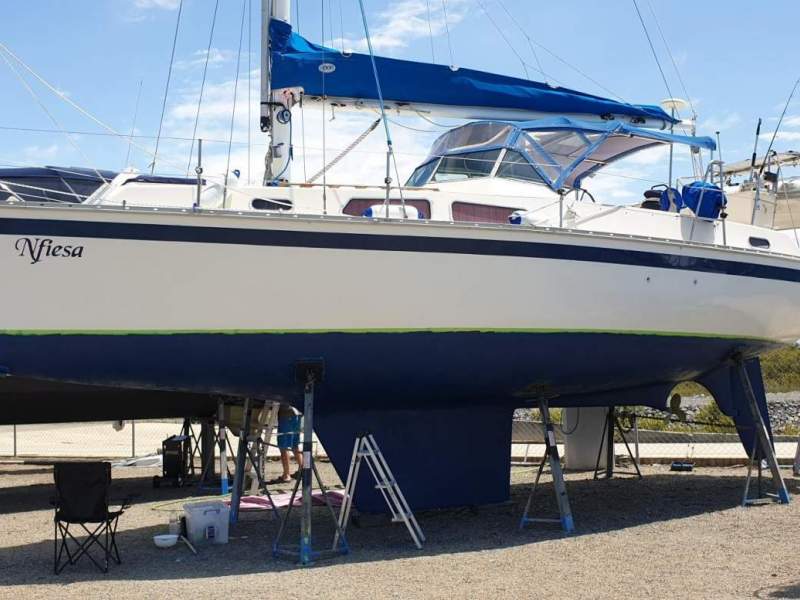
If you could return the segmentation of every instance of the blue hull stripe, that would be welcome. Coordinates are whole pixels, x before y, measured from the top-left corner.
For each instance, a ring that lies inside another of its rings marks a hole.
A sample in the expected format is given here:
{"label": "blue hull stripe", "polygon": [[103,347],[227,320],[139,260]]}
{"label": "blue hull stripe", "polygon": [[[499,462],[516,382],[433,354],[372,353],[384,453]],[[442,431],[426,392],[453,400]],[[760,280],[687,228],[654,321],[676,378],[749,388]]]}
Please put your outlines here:
{"label": "blue hull stripe", "polygon": [[800,269],[761,265],[744,262],[580,245],[498,240],[430,237],[405,235],[339,233],[189,226],[93,222],[58,220],[0,218],[0,235],[72,237],[89,238],[266,246],[439,253],[521,257],[605,263],[705,272],[793,282],[800,282]]}

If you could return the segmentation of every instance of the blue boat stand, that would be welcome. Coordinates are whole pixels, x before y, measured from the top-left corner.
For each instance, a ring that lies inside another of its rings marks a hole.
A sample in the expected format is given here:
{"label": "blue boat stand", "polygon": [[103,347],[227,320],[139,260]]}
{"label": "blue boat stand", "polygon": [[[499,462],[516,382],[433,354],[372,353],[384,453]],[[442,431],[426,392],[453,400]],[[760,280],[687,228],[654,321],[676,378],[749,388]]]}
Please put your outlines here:
{"label": "blue boat stand", "polygon": [[[349,549],[346,539],[329,499],[327,490],[322,481],[314,462],[313,451],[313,431],[314,397],[315,383],[322,382],[324,371],[324,362],[320,359],[298,361],[295,366],[296,380],[304,385],[303,438],[303,465],[301,478],[296,480],[286,512],[281,519],[280,527],[273,544],[273,556],[296,559],[301,566],[308,566],[314,563],[314,559],[347,554]],[[313,481],[312,477],[316,479],[331,517],[336,527],[337,541],[330,550],[317,551],[313,550],[311,526]],[[295,497],[302,482],[301,530],[299,547],[282,545],[281,541],[294,504]]]}

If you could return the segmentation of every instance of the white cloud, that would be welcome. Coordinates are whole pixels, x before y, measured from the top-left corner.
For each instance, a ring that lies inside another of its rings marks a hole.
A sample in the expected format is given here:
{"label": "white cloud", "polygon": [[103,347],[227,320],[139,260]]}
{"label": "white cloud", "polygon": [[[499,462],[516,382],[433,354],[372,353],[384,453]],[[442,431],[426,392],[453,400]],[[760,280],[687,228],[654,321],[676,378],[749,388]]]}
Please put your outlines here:
{"label": "white cloud", "polygon": [[[776,140],[789,141],[800,141],[800,131],[779,131],[776,136]],[[769,132],[767,133],[763,133],[760,135],[760,139],[770,140],[772,138],[773,132]]]}
{"label": "white cloud", "polygon": [[728,112],[700,119],[697,127],[699,131],[713,132],[718,131],[723,132],[736,126],[743,120],[738,112]]}
{"label": "white cloud", "polygon": [[785,117],[783,122],[784,126],[789,127],[800,127],[800,116],[791,116],[789,117]]}
{"label": "white cloud", "polygon": [[155,8],[155,9],[172,10],[177,9],[180,3],[180,0],[134,0],[133,4],[135,8],[145,10]]}
{"label": "white cloud", "polygon": [[189,58],[175,61],[174,68],[187,70],[204,66],[206,59],[208,53],[208,67],[214,67],[231,61],[236,57],[235,51],[216,48],[211,48],[210,51],[203,49],[196,50]]}
{"label": "white cloud", "polygon": [[[467,14],[469,0],[450,0],[447,4],[447,23],[445,24],[444,12],[442,3],[432,1],[428,3],[422,0],[401,0],[397,2],[392,2],[388,8],[378,13],[377,18],[370,26],[370,36],[374,50],[387,50],[407,47],[416,40],[431,36],[435,38],[446,33],[447,28],[451,29],[463,20]],[[356,39],[350,38],[337,39],[326,42],[332,46],[355,50],[363,50],[367,48],[366,37]],[[430,5],[430,21],[427,19]]]}

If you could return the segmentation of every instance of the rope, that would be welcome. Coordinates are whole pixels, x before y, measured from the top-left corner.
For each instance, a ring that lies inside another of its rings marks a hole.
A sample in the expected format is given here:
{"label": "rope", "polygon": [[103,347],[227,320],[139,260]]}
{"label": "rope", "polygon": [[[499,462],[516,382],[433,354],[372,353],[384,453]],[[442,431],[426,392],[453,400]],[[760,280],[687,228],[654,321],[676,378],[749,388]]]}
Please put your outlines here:
{"label": "rope", "polygon": [[180,0],[177,16],[170,61],[168,72],[168,76],[166,81],[158,132],[156,139],[155,149],[153,155],[153,160],[151,164],[151,175],[154,171],[158,153],[160,138],[162,130],[171,78],[174,62],[175,53],[178,35],[182,12],[183,0]]}
{"label": "rope", "polygon": [[[5,63],[32,97],[34,100],[50,119],[59,131],[64,133],[64,135],[86,162],[86,164],[91,164],[91,162],[72,136],[66,132],[58,120],[47,108],[27,81],[8,58],[5,53],[0,53]],[[103,182],[107,183],[108,181],[96,168],[91,167]]]}
{"label": "rope", "polygon": [[227,191],[227,186],[229,175],[232,143],[234,130],[239,78],[241,61],[241,57],[243,38],[246,10],[248,0],[242,0],[242,12],[236,70],[234,84],[234,93],[229,135],[226,164],[226,168],[224,176],[223,207],[226,205]]}
{"label": "rope", "polygon": [[218,11],[219,4],[219,0],[216,0],[212,17],[212,22],[208,42],[201,83],[193,129],[186,171],[188,177],[190,173],[192,158],[199,120],[207,74],[208,67]]}
{"label": "rope", "polygon": [[450,58],[450,65],[453,66],[455,65],[454,56],[452,47],[448,21],[447,11],[446,0],[442,0],[443,14],[444,23]]}
{"label": "rope", "polygon": [[348,154],[366,138],[380,123],[381,119],[377,119],[362,133],[349,145],[329,163],[326,165],[309,179],[306,180],[306,183],[314,183],[317,179],[343,159]]}

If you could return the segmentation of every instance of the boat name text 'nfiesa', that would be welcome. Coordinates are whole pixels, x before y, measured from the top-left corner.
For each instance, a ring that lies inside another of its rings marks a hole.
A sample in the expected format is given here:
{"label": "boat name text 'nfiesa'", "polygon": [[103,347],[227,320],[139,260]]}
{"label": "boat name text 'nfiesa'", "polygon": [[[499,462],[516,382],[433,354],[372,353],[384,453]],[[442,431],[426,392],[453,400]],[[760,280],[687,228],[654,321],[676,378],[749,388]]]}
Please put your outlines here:
{"label": "boat name text 'nfiesa'", "polygon": [[15,248],[19,256],[30,258],[31,264],[35,264],[46,258],[54,257],[61,258],[83,258],[84,246],[68,244],[56,244],[51,238],[37,238],[23,237],[16,240],[15,244]]}

